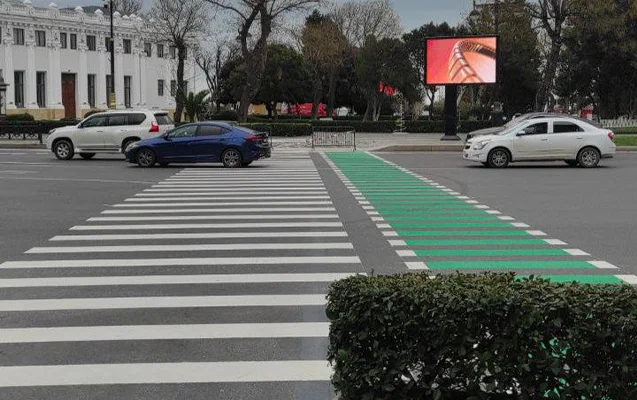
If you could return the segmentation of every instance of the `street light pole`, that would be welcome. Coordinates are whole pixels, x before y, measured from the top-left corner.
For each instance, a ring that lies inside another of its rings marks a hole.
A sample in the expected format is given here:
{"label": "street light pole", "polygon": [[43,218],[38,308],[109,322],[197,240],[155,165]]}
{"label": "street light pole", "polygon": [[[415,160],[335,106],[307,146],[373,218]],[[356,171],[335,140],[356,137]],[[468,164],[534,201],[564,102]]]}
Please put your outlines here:
{"label": "street light pole", "polygon": [[114,17],[113,0],[105,0],[105,7],[108,7],[110,12],[110,39],[109,43],[110,61],[110,67],[111,85],[107,100],[109,108],[115,108],[115,59],[114,36]]}

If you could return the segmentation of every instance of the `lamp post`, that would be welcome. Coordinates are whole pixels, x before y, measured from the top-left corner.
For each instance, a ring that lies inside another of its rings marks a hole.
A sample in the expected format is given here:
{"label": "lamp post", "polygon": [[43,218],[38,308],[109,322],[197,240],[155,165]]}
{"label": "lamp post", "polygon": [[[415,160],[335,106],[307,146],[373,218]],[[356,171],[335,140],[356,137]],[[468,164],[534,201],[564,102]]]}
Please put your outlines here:
{"label": "lamp post", "polygon": [[109,42],[110,60],[110,66],[111,86],[109,94],[108,103],[109,108],[115,108],[116,103],[115,92],[115,63],[114,22],[114,17],[113,0],[104,0],[104,7],[109,9],[110,15],[110,38]]}
{"label": "lamp post", "polygon": [[5,82],[2,73],[1,69],[0,71],[0,120],[3,120],[6,116],[6,92],[8,84],[6,83]]}

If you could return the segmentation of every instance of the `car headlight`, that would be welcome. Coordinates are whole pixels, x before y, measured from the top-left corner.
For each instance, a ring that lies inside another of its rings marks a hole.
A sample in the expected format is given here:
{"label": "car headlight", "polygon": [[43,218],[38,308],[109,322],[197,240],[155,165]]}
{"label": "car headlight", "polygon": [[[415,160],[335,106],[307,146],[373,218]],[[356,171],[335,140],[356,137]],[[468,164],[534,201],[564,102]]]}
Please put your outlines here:
{"label": "car headlight", "polygon": [[490,141],[488,140],[484,141],[482,141],[475,144],[473,148],[476,150],[481,150],[485,148],[486,146]]}

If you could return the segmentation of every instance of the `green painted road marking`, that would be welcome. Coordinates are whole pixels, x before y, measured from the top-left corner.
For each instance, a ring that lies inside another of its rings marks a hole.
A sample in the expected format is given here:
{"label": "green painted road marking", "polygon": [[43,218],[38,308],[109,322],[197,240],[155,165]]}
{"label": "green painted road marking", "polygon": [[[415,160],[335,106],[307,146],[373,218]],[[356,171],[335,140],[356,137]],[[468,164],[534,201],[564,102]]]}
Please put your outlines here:
{"label": "green painted road marking", "polygon": [[426,231],[418,230],[416,231],[397,231],[397,234],[402,237],[408,237],[419,236],[428,237],[447,236],[445,237],[454,236],[463,237],[474,236],[479,237],[490,236],[525,236],[532,237],[526,231],[514,230],[486,230],[482,231],[478,230],[472,231],[459,231],[447,230],[449,231],[431,230]]}
{"label": "green painted road marking", "polygon": [[477,269],[491,269],[495,270],[518,269],[591,269],[596,268],[592,265],[585,261],[520,261],[499,260],[495,261],[427,261],[426,263],[429,268],[433,270],[447,269],[452,270]]}
{"label": "green painted road marking", "polygon": [[490,216],[447,216],[443,217],[439,216],[434,216],[430,217],[425,215],[415,215],[417,216],[403,217],[390,217],[386,216],[383,218],[387,221],[447,221],[494,221],[498,219]]}
{"label": "green painted road marking", "polygon": [[406,244],[410,246],[473,246],[496,245],[511,245],[534,246],[547,245],[546,241],[535,239],[479,239],[477,240],[405,240]]}
{"label": "green painted road marking", "polygon": [[552,249],[443,249],[421,250],[415,250],[415,252],[418,256],[425,257],[481,257],[510,256],[568,256],[568,253],[560,249],[550,248]]}
{"label": "green painted road marking", "polygon": [[[554,283],[568,283],[575,282],[583,284],[624,284],[625,282],[613,275],[537,275],[537,277],[544,279],[548,279]],[[518,279],[522,279],[528,277],[528,275],[521,275],[516,277]]]}
{"label": "green painted road marking", "polygon": [[502,227],[512,227],[511,224],[505,223],[433,223],[429,224],[418,221],[412,219],[410,223],[393,223],[389,224],[393,227],[398,228],[414,227],[421,228],[469,228]]}

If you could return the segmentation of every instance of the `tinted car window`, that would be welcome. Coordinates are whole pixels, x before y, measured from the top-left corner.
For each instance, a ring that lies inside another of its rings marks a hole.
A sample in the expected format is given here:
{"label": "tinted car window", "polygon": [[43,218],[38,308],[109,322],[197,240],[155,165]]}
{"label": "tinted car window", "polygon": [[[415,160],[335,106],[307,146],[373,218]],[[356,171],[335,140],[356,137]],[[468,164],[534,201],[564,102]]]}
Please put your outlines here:
{"label": "tinted car window", "polygon": [[82,125],[85,128],[94,127],[105,126],[107,125],[108,117],[106,116],[95,116],[85,121]]}
{"label": "tinted car window", "polygon": [[108,121],[109,126],[120,126],[127,125],[128,123],[128,119],[126,115],[113,115],[109,116],[109,123]]}
{"label": "tinted car window", "polygon": [[542,123],[533,124],[524,129],[526,133],[527,131],[527,134],[544,134],[548,133],[548,125],[547,121]]}
{"label": "tinted car window", "polygon": [[155,114],[155,117],[159,125],[171,125],[174,123],[173,122],[168,114]]}
{"label": "tinted car window", "polygon": [[554,133],[563,133],[582,132],[583,130],[582,128],[575,124],[566,122],[556,122],[554,123],[554,127],[553,129]]}
{"label": "tinted car window", "polygon": [[188,125],[190,126],[181,127],[174,130],[169,133],[168,136],[170,138],[194,137],[197,130],[197,125]]}
{"label": "tinted car window", "polygon": [[129,114],[128,117],[128,125],[139,125],[143,123],[146,119],[146,114],[136,113],[134,114]]}
{"label": "tinted car window", "polygon": [[197,136],[210,136],[219,135],[223,134],[227,132],[227,130],[221,127],[212,125],[201,125],[198,130],[197,132]]}

